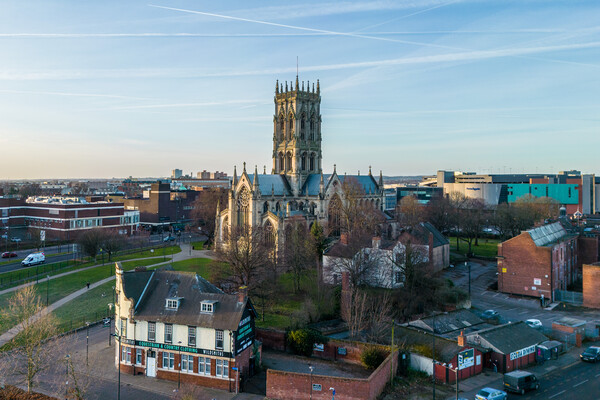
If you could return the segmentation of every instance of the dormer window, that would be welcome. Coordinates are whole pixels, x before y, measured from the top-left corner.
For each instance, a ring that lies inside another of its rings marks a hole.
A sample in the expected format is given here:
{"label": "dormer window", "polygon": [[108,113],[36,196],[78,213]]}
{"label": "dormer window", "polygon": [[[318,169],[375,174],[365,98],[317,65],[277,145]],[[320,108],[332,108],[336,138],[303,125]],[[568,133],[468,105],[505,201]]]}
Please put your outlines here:
{"label": "dormer window", "polygon": [[213,313],[214,311],[215,306],[217,302],[215,301],[202,301],[201,304],[201,312],[204,313]]}
{"label": "dormer window", "polygon": [[181,299],[175,298],[168,298],[170,299],[166,299],[166,308],[170,310],[177,310],[179,306],[180,300]]}

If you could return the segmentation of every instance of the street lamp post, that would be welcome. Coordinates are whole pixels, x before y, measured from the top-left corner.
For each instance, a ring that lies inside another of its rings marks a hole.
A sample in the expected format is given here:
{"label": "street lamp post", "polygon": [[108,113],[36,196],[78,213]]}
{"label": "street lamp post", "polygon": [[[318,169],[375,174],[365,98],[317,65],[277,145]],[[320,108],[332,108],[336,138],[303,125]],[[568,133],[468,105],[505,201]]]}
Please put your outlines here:
{"label": "street lamp post", "polygon": [[65,386],[65,399],[68,399],[68,376],[69,362],[70,356],[68,353],[65,358],[66,363],[66,367]]}
{"label": "street lamp post", "polygon": [[108,305],[109,309],[109,330],[108,341],[108,345],[111,346],[111,342],[112,324],[112,311],[113,303],[109,303]]}
{"label": "street lamp post", "polygon": [[471,297],[471,264],[466,261],[465,262],[465,266],[468,266],[468,288],[469,300]]}
{"label": "street lamp post", "polygon": [[178,392],[180,388],[180,387],[181,379],[180,381],[181,375],[181,364],[182,366],[181,359],[181,341],[178,341],[179,354],[178,373]]}
{"label": "street lamp post", "polygon": [[309,363],[310,377],[310,400],[312,400],[313,385],[312,384],[312,378],[314,367],[310,364]]}
{"label": "street lamp post", "polygon": [[459,377],[458,373],[459,369],[457,365],[455,370],[452,365],[453,364],[449,364],[449,369],[454,372],[455,372],[456,380],[456,400],[459,400]]}
{"label": "street lamp post", "polygon": [[48,308],[49,300],[49,283],[50,277],[51,276],[47,275],[47,292],[46,301],[46,305]]}
{"label": "street lamp post", "polygon": [[87,328],[86,333],[86,366],[89,366],[89,331],[90,323],[88,320],[86,323]]}
{"label": "street lamp post", "polygon": [[113,334],[116,338],[118,340],[119,346],[117,354],[118,354],[118,395],[117,399],[120,400],[121,377],[121,367],[120,369],[121,363],[121,357],[122,353],[121,346],[121,340],[120,331],[119,334]]}
{"label": "street lamp post", "polygon": [[433,376],[432,374],[433,380],[433,400],[435,400],[436,396],[436,380],[435,371],[436,367],[435,354],[435,328],[436,330],[435,321],[435,311],[433,314],[433,327],[432,338],[433,342],[432,346],[432,350]]}

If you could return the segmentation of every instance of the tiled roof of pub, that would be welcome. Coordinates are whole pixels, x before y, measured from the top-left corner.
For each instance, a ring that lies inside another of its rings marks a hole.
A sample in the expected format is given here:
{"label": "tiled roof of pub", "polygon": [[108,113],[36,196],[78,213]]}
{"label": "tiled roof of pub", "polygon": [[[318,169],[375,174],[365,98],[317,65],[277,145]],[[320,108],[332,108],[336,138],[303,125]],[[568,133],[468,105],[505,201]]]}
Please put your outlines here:
{"label": "tiled roof of pub", "polygon": [[[236,330],[244,311],[247,306],[252,307],[248,301],[238,302],[237,296],[225,294],[218,288],[203,278],[193,273],[160,270],[139,272],[129,271],[123,273],[123,283],[125,296],[133,300],[135,307],[135,318],[141,320],[196,326],[215,329]],[[201,313],[201,301],[216,301],[213,313]],[[166,309],[164,301],[168,298],[180,298],[180,304],[177,310]]]}
{"label": "tiled roof of pub", "polygon": [[510,323],[479,331],[472,335],[478,335],[487,341],[496,350],[503,354],[508,354],[548,340],[548,338],[537,330],[526,325],[523,321],[514,323]]}

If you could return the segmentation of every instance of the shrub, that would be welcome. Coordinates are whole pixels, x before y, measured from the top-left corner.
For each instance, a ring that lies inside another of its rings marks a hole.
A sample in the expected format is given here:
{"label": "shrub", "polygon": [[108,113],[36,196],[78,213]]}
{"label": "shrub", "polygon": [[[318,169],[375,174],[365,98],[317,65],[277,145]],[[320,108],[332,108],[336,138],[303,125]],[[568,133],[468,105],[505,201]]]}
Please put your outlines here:
{"label": "shrub", "polygon": [[288,342],[292,350],[295,354],[302,355],[308,357],[312,356],[313,349],[313,344],[318,343],[327,344],[328,338],[324,336],[317,331],[305,328],[292,331],[288,333]]}
{"label": "shrub", "polygon": [[373,346],[371,346],[364,349],[361,354],[361,361],[364,366],[368,369],[375,369],[383,362],[386,357],[386,352],[380,348]]}

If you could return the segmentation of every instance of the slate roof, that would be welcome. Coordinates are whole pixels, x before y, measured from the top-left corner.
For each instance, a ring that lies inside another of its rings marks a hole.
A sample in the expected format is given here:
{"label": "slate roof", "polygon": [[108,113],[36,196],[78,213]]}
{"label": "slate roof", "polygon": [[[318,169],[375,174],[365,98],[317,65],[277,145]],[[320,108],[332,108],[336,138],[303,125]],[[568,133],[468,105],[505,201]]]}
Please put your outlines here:
{"label": "slate roof", "polygon": [[[549,339],[537,330],[528,326],[522,321],[519,322],[506,324],[483,330],[467,335],[470,344],[473,337],[479,336],[483,339],[488,342],[491,347],[496,351],[503,354],[509,354],[515,351],[520,350],[533,345],[536,345]],[[485,344],[481,343],[482,347]]]}
{"label": "slate roof", "polygon": [[471,311],[464,309],[460,310],[452,311],[445,313],[436,314],[434,323],[434,318],[430,317],[422,318],[418,320],[409,322],[408,325],[424,329],[431,332],[435,326],[435,334],[446,334],[452,332],[456,332],[456,337],[461,330],[469,330],[474,326],[480,325],[484,323],[484,321]]}
{"label": "slate roof", "polygon": [[343,184],[345,180],[352,180],[358,183],[362,187],[366,194],[370,193],[374,194],[378,193],[379,189],[378,185],[374,178],[370,175],[338,175],[338,177]]}
{"label": "slate roof", "polygon": [[425,244],[429,244],[429,233],[433,234],[433,248],[449,244],[449,240],[440,233],[433,225],[428,222],[422,222],[415,226],[415,227],[411,233],[414,236],[419,238]]}
{"label": "slate roof", "polygon": [[[395,344],[401,348],[419,352],[419,348],[426,347],[431,352],[433,341],[432,334],[427,332],[407,327],[397,326],[395,329]],[[435,360],[447,363],[451,361],[456,354],[462,349],[455,340],[444,338],[436,335],[435,344],[435,348],[437,356]],[[485,350],[473,345],[469,343],[467,347],[477,348],[485,353]],[[426,355],[430,358],[430,353]]]}
{"label": "slate roof", "polygon": [[[193,273],[158,270],[141,272],[129,271],[123,273],[123,289],[126,297],[132,299],[135,307],[135,319],[160,322],[236,331],[244,311],[248,306],[254,311],[248,298],[243,302],[238,302],[237,295],[226,294],[203,278]],[[213,313],[201,313],[201,304],[204,300],[217,302]],[[166,298],[181,298],[178,310],[165,309]]]}
{"label": "slate roof", "polygon": [[[284,196],[282,195],[291,196],[292,194],[291,189],[289,183],[284,175],[276,174],[258,174],[259,188],[260,192],[262,196],[270,196],[272,193],[276,196]],[[254,181],[254,174],[249,174],[248,176],[251,183],[255,182]]]}
{"label": "slate roof", "polygon": [[565,237],[569,234],[559,222],[554,223],[531,229],[526,231],[530,236],[534,242],[538,247],[550,245]]}
{"label": "slate roof", "polygon": [[[302,188],[300,192],[302,195],[315,196],[319,195],[320,188],[320,184],[321,174],[310,174],[305,181]],[[328,183],[332,175],[330,174],[324,174],[323,177],[325,186]]]}

